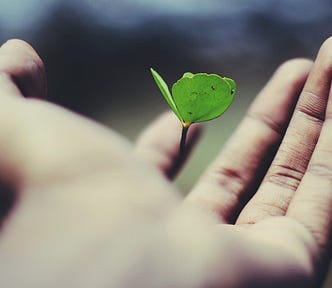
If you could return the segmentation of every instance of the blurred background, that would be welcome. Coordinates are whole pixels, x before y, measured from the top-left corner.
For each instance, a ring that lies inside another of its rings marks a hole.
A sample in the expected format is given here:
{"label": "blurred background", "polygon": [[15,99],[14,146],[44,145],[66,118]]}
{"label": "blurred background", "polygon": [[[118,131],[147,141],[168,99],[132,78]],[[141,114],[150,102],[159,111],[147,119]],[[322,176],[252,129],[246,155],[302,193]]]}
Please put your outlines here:
{"label": "blurred background", "polygon": [[330,0],[311,1],[307,0],[175,0],[0,0],[0,43],[10,38],[20,38],[32,43],[45,62],[49,84],[49,99],[82,114],[91,117],[120,132],[133,141],[144,127],[168,107],[157,89],[148,69],[153,66],[171,85],[186,71],[215,73],[235,79],[238,86],[238,93],[233,104],[223,117],[205,124],[205,134],[184,171],[177,181],[180,190],[186,193],[195,182],[208,163],[214,158],[238,123],[251,101],[274,71],[283,61],[296,57],[314,58],[321,43],[332,34],[332,11]]}

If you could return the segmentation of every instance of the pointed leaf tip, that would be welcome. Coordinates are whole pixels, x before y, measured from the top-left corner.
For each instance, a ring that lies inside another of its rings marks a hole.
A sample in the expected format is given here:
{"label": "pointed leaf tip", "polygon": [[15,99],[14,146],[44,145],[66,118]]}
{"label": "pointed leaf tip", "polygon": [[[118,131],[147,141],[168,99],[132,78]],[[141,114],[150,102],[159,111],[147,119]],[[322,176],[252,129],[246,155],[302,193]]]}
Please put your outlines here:
{"label": "pointed leaf tip", "polygon": [[179,112],[177,107],[172,96],[166,83],[163,79],[158,73],[157,71],[156,71],[152,68],[150,68],[150,70],[155,81],[161,93],[168,104],[179,119],[182,123],[183,121],[183,120],[180,113]]}

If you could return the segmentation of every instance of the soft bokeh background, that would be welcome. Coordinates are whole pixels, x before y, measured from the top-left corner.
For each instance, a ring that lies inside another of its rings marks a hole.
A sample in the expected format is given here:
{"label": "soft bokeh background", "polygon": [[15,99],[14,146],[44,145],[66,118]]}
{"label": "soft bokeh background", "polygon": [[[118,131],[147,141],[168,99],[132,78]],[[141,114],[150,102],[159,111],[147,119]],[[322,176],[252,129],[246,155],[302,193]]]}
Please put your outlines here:
{"label": "soft bokeh background", "polygon": [[[43,58],[47,69],[49,84],[49,99],[78,112],[98,120],[134,140],[143,127],[168,107],[157,90],[148,69],[152,66],[170,83],[176,81],[185,71],[217,73],[235,79],[238,86],[238,95],[233,105],[222,118],[205,124],[206,132],[204,137],[177,183],[183,193],[187,193],[205,167],[217,153],[236,126],[250,102],[278,65],[288,58],[305,57],[313,58],[323,40],[332,34],[332,12],[330,0],[311,1],[307,0],[149,0],[0,0],[0,43],[10,38],[21,38],[31,43]],[[332,286],[332,282],[325,287]]]}

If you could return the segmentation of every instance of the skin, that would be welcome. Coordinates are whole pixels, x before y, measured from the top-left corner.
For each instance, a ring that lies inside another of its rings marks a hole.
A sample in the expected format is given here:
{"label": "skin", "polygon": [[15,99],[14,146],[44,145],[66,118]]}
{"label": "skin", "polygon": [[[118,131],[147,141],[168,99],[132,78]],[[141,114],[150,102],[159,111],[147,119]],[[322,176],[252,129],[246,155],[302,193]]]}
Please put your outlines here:
{"label": "skin", "polygon": [[[7,41],[0,49],[0,177],[9,208],[2,218],[0,237],[0,287],[177,287],[181,288],[234,287],[321,287],[330,258],[332,219],[332,123],[332,94],[330,90],[332,71],[332,37],[323,43],[314,62],[304,59],[291,60],[281,65],[258,96],[224,149],[202,176],[185,200],[181,199],[172,182],[178,149],[178,134],[180,123],[169,113],[161,116],[144,131],[134,146],[110,129],[44,100],[46,88],[46,80],[43,63],[31,46],[20,40]],[[199,136],[199,126],[194,126],[188,136],[191,148]]]}

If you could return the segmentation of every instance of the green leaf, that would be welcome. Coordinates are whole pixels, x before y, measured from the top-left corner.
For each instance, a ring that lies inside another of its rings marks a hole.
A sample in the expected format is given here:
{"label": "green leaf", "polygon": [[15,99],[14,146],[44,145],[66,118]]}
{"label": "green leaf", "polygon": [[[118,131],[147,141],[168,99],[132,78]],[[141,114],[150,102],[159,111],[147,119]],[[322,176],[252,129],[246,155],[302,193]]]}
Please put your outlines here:
{"label": "green leaf", "polygon": [[150,70],[155,81],[163,96],[173,111],[177,116],[181,122],[184,122],[178,110],[177,106],[174,101],[172,96],[166,83],[160,75],[152,68],[150,68]]}
{"label": "green leaf", "polygon": [[193,74],[186,72],[184,76],[173,85],[172,90],[173,100],[176,105],[179,114],[181,115],[183,123],[190,123],[207,121],[215,118],[223,114],[233,101],[236,90],[235,82],[231,79],[227,78],[223,78],[215,74],[209,74],[203,73]]}

